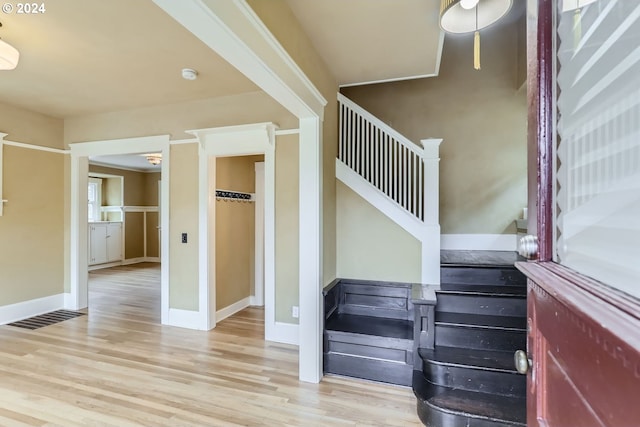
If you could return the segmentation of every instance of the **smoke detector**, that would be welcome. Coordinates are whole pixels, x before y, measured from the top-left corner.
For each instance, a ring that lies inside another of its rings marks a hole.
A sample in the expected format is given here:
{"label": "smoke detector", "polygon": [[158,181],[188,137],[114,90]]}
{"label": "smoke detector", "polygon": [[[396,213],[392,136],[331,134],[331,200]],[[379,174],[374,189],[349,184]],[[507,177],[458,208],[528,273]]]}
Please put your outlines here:
{"label": "smoke detector", "polygon": [[197,71],[192,69],[186,68],[184,69],[182,69],[182,77],[187,80],[196,80],[198,75]]}

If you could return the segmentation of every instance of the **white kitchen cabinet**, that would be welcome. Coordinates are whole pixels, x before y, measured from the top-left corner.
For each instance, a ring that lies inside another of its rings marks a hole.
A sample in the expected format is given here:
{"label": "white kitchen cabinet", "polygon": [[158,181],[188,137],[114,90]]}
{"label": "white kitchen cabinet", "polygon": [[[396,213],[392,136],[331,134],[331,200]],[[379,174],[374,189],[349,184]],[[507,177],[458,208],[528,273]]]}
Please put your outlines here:
{"label": "white kitchen cabinet", "polygon": [[89,260],[88,264],[92,265],[122,261],[122,222],[95,222],[89,224],[88,236],[89,250]]}

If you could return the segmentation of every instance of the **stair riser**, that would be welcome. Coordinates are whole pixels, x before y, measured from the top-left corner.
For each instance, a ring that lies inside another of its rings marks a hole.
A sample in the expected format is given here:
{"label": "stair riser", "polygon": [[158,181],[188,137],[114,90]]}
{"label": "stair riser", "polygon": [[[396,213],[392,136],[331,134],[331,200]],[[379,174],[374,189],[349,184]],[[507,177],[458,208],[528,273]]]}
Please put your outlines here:
{"label": "stair riser", "polygon": [[465,348],[494,350],[507,351],[514,351],[526,348],[526,333],[519,331],[514,331],[464,327],[443,325],[436,325],[435,330],[435,346],[443,346]]}
{"label": "stair riser", "polygon": [[487,296],[459,293],[447,293],[439,292],[437,295],[437,305],[436,310],[439,311],[488,315],[513,316],[526,316],[526,298],[518,296]]}
{"label": "stair riser", "polygon": [[412,364],[397,363],[385,361],[338,354],[324,353],[324,373],[340,375],[406,386],[411,386],[412,380],[413,368]]}
{"label": "stair riser", "polygon": [[[411,344],[399,346],[400,345],[384,346],[389,341],[382,338],[378,341],[370,340],[366,343],[357,343],[347,337],[340,337],[340,341],[334,340],[327,340],[324,345],[325,349],[325,353],[335,353],[379,359],[391,362],[413,363],[413,353]],[[407,348],[397,348],[399,347],[409,347]]]}
{"label": "stair riser", "polygon": [[515,373],[491,371],[479,368],[475,368],[456,366],[450,366],[423,361],[423,376],[430,382],[434,384],[465,390],[499,394],[509,396],[520,397],[525,396],[526,390],[526,376]]}
{"label": "stair riser", "polygon": [[500,285],[521,286],[526,286],[526,276],[514,268],[497,268],[475,267],[452,267],[441,266],[441,283],[480,284]]}
{"label": "stair riser", "polygon": [[446,283],[441,283],[441,291],[452,291],[473,292],[505,294],[526,297],[527,289],[525,286],[512,286],[500,285],[478,284],[468,284]]}

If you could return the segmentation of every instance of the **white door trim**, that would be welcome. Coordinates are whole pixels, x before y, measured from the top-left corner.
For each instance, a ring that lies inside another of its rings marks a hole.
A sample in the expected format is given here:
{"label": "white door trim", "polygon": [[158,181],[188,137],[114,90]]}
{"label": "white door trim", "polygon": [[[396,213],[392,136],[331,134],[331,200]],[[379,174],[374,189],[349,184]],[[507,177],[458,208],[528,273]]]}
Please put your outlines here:
{"label": "white door trim", "polygon": [[264,183],[265,177],[265,162],[256,162],[255,165],[255,216],[255,246],[254,253],[255,257],[254,266],[254,292],[251,301],[251,305],[260,306],[264,306],[264,209],[265,187]]}
{"label": "white door trim", "polygon": [[276,126],[271,123],[259,123],[254,124],[187,131],[196,136],[200,142],[199,161],[199,295],[201,323],[206,330],[216,326],[216,308],[215,223],[216,157],[264,154],[264,279],[265,309],[265,340],[273,340],[277,336],[275,316],[275,132]]}
{"label": "white door trim", "polygon": [[[71,154],[71,177],[70,188],[71,194],[70,255],[69,259],[70,277],[70,297],[64,300],[69,303],[66,308],[75,310],[87,307],[88,303],[88,269],[87,250],[88,246],[87,233],[87,208],[86,197],[88,173],[88,157],[96,155],[131,154],[149,152],[161,152],[163,157],[161,169],[162,182],[161,186],[162,198],[161,211],[169,212],[170,150],[169,135],[153,136],[77,143],[70,144]],[[168,324],[169,300],[169,226],[168,215],[163,215],[161,225],[162,238],[161,243],[161,324]]]}

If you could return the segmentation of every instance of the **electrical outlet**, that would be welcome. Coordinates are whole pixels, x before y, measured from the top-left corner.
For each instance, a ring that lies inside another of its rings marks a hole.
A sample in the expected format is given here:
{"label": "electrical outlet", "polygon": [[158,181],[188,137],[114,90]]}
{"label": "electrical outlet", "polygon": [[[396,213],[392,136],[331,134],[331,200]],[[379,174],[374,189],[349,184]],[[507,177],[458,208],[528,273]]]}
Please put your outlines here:
{"label": "electrical outlet", "polygon": [[299,307],[297,306],[292,306],[292,317],[295,318],[299,318]]}
{"label": "electrical outlet", "polygon": [[181,242],[183,243],[187,243],[188,239],[187,238],[187,233],[182,233],[181,236]]}

